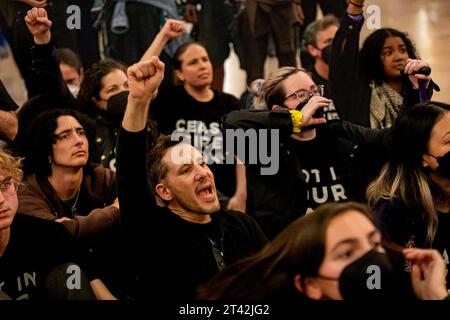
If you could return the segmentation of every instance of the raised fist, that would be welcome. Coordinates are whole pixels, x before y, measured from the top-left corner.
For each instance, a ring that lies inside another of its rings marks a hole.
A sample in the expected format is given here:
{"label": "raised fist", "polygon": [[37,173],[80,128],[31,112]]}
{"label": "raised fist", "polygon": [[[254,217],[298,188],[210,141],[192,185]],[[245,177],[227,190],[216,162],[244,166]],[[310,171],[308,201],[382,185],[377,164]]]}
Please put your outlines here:
{"label": "raised fist", "polygon": [[27,14],[24,19],[28,29],[33,36],[36,44],[45,44],[50,42],[51,36],[50,30],[52,23],[48,18],[47,11],[43,8],[37,8],[35,7],[30,10],[28,10]]}
{"label": "raised fist", "polygon": [[155,94],[164,77],[164,63],[160,61],[158,57],[154,56],[148,60],[139,62],[129,67],[127,71],[128,78],[128,82],[130,97],[137,100],[149,101]]}
{"label": "raised fist", "polygon": [[166,38],[172,39],[177,38],[181,36],[186,32],[185,23],[184,21],[172,19],[168,19],[165,23],[161,31]]}

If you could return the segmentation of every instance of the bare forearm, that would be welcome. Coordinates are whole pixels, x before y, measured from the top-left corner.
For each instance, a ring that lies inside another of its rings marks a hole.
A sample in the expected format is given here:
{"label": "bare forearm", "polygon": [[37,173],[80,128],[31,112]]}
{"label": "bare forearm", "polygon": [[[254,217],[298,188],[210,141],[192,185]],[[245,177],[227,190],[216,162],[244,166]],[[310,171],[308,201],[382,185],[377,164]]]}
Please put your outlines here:
{"label": "bare forearm", "polygon": [[50,43],[51,37],[51,32],[49,31],[41,35],[39,35],[33,36],[34,42],[35,44],[40,45],[44,45]]}
{"label": "bare forearm", "polygon": [[247,188],[246,173],[246,169],[244,164],[238,159],[237,158],[236,171],[236,190],[235,194],[239,194],[243,196],[247,197]]}
{"label": "bare forearm", "polygon": [[149,101],[146,102],[145,100],[135,99],[129,96],[128,101],[127,107],[125,112],[122,124],[123,128],[130,132],[138,132],[143,130],[146,126],[148,116],[149,108]]}
{"label": "bare forearm", "polygon": [[169,40],[169,38],[168,38],[160,32],[156,36],[153,41],[140,60],[140,61],[144,61],[149,59],[153,56],[159,56],[162,52],[165,46]]}
{"label": "bare forearm", "polygon": [[121,127],[130,132],[140,132],[146,127],[149,109],[149,103],[156,95],[160,84],[164,77],[164,65],[157,56],[153,56],[149,59],[135,64],[128,68],[127,72],[129,87],[129,93],[127,106]]}
{"label": "bare forearm", "polygon": [[100,279],[95,279],[90,282],[90,284],[92,289],[98,301],[99,300],[117,300],[117,299],[109,290]]}
{"label": "bare forearm", "polygon": [[15,137],[18,131],[18,122],[17,117],[14,111],[0,111],[0,138],[3,138],[10,141],[14,140]]}
{"label": "bare forearm", "polygon": [[233,210],[238,212],[245,213],[246,211],[247,191],[245,171],[245,165],[238,160],[236,166],[236,189],[234,194],[228,202],[227,207],[228,210]]}

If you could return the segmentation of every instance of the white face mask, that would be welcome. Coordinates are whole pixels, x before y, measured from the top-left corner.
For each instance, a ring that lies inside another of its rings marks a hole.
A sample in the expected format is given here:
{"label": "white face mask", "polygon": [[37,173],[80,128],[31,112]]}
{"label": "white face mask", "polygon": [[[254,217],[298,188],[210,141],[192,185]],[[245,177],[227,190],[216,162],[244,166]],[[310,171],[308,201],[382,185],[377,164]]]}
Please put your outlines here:
{"label": "white face mask", "polygon": [[80,88],[78,85],[75,85],[67,84],[67,86],[69,90],[75,98],[76,98],[79,92]]}

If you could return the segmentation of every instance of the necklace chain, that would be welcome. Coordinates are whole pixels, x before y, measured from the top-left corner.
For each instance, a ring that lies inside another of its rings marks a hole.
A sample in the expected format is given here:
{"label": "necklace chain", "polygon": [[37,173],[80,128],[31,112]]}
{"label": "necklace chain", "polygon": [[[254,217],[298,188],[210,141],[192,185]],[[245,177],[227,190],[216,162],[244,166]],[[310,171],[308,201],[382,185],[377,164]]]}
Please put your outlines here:
{"label": "necklace chain", "polygon": [[223,238],[221,238],[221,242],[219,247],[219,244],[215,241],[210,238],[211,237],[206,236],[210,242],[212,246],[214,257],[218,267],[219,271],[225,268],[226,264],[224,259],[223,244]]}
{"label": "necklace chain", "polygon": [[71,207],[71,213],[74,218],[77,214],[77,206],[76,208],[77,204],[78,201],[81,188],[79,189],[78,189],[77,193],[76,198],[72,206]]}

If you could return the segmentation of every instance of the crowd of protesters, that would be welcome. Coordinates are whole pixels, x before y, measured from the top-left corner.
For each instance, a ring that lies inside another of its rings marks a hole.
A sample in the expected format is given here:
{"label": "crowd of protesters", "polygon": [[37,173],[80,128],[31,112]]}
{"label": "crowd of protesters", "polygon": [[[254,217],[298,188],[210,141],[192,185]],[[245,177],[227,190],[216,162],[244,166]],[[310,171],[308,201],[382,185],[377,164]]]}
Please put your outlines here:
{"label": "crowd of protesters", "polygon": [[[441,89],[432,79],[431,66],[420,58],[409,35],[393,28],[380,28],[368,36],[359,50],[360,33],[364,20],[364,0],[318,1],[325,16],[315,21],[317,1],[275,0],[189,1],[82,1],[14,0],[0,3],[0,46],[10,47],[28,90],[28,100],[19,107],[0,80],[0,300],[133,300],[156,299],[267,299],[292,303],[310,300],[449,300],[450,206],[450,104],[432,100],[433,92]],[[223,65],[232,44],[247,75],[247,90],[241,98],[222,92],[224,73]],[[82,32],[65,32],[61,17],[69,3],[82,6]],[[273,45],[280,67],[263,80],[264,62]],[[301,41],[301,69],[295,60]]]}

